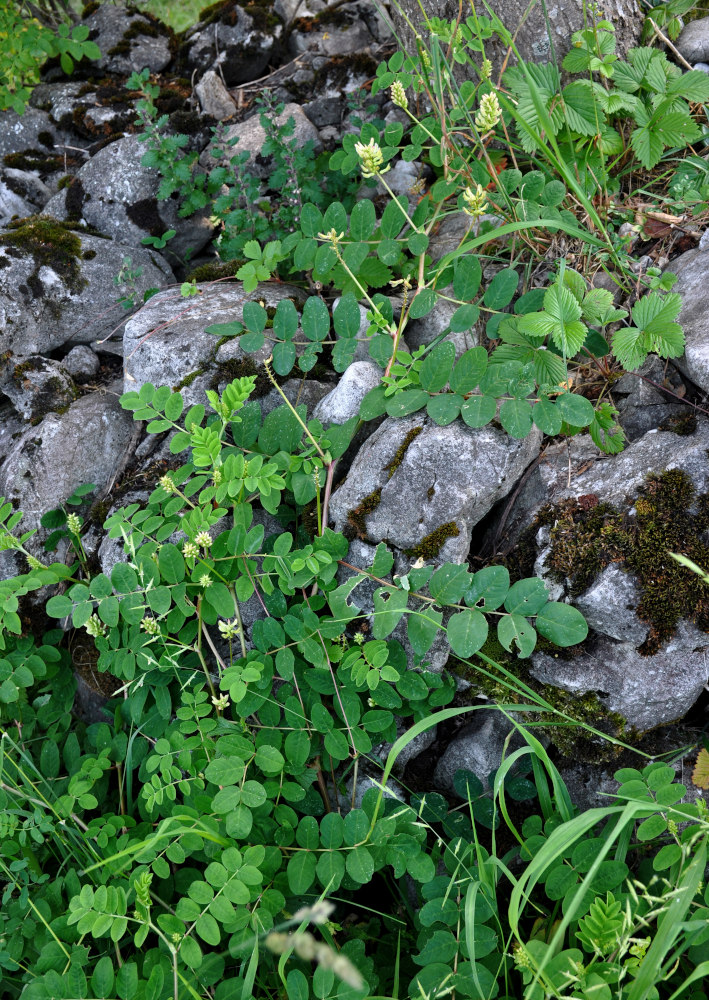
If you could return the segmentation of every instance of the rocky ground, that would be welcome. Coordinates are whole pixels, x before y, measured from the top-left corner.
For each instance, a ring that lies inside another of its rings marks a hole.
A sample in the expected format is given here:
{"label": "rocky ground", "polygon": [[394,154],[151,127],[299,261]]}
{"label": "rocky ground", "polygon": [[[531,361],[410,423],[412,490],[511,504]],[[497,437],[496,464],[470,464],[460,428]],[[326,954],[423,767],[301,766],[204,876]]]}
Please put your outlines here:
{"label": "rocky ground", "polygon": [[[175,200],[157,201],[159,176],[139,163],[144,150],[134,134],[135,102],[123,87],[127,75],[146,66],[161,79],[159,108],[202,154],[215,121],[224,121],[255,172],[267,170],[259,154],[264,136],[251,99],[267,85],[295,119],[298,141],[333,151],[351,123],[360,88],[395,45],[387,23],[366,0],[326,6],[322,0],[227,3],[181,39],[147,16],[112,5],[87,5],[85,18],[104,58],[69,80],[49,68],[23,117],[4,112],[0,136],[0,492],[24,511],[26,530],[86,481],[97,485],[95,513],[147,496],[168,452],[156,436],[143,436],[117,398],[146,381],[180,387],[187,403],[201,400],[205,389],[226,385],[244,354],[235,340],[221,345],[205,331],[211,323],[240,318],[247,296],[239,282],[201,283],[196,299],[182,299],[178,284],[198,265],[213,262],[212,225],[206,213],[180,219]],[[603,457],[585,434],[559,444],[535,433],[518,442],[493,426],[473,431],[460,421],[441,428],[420,415],[374,423],[342,463],[330,510],[332,526],[353,536],[350,561],[366,567],[383,538],[393,545],[400,573],[411,563],[411,551],[438,562],[505,560],[524,575],[543,575],[557,599],[573,599],[593,627],[589,640],[566,654],[540,649],[523,668],[500,649],[489,650],[557,705],[611,733],[657,750],[679,745],[703,723],[704,690],[709,673],[709,604],[700,586],[664,554],[678,546],[709,568],[709,321],[705,307],[709,246],[702,238],[670,262],[682,300],[687,353],[675,366],[653,361],[611,388],[629,444],[621,455]],[[451,791],[454,771],[463,766],[484,776],[495,766],[507,731],[497,712],[461,729],[429,734],[408,764],[407,781]],[[349,420],[382,372],[364,353],[343,373],[287,381],[283,389],[324,423]],[[603,785],[607,746],[558,741],[568,775],[589,801]],[[709,28],[706,20],[690,23],[677,44],[681,55],[709,73]],[[88,555],[108,573],[120,552],[96,519],[84,542]],[[407,330],[408,346],[429,343],[448,323],[442,311],[436,311]],[[460,698],[495,698],[500,693],[461,669]],[[302,291],[276,282],[258,287],[266,306]],[[402,164],[389,175],[402,194],[417,180],[417,164]],[[118,297],[160,289],[139,312],[127,315]],[[171,227],[178,231],[162,254],[140,242]],[[442,639],[431,653],[434,668],[456,667]],[[439,255],[456,239],[455,219],[436,234]],[[475,333],[451,334],[459,354],[479,342]],[[265,413],[280,401],[266,386],[259,398]],[[382,94],[375,103],[385,120],[398,114]],[[10,553],[1,554],[3,575],[18,571]],[[125,257],[135,274],[128,290]],[[180,261],[188,247],[194,251],[189,266]]]}

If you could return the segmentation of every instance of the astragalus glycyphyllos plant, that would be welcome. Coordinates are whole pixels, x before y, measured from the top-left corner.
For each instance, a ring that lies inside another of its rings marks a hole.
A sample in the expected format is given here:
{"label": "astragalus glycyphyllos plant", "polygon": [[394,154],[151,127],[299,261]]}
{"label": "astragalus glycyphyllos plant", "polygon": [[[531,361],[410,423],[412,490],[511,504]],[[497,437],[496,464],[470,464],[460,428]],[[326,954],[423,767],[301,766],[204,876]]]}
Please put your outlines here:
{"label": "astragalus glycyphyllos plant", "polygon": [[[7,714],[1,799],[15,817],[6,858],[6,929],[31,919],[36,932],[30,940],[7,933],[0,958],[25,996],[52,996],[61,975],[70,976],[73,997],[115,988],[119,995],[201,995],[213,986],[219,998],[254,989],[257,966],[263,984],[280,969],[287,985],[316,957],[318,993],[362,997],[378,980],[364,940],[336,941],[327,929],[319,939],[283,936],[301,907],[326,894],[353,900],[374,879],[396,884],[407,875],[422,889],[435,877],[437,859],[417,810],[396,797],[379,800],[376,784],[362,798],[361,783],[377,764],[377,745],[396,742],[400,725],[427,719],[455,696],[453,677],[428,670],[427,654],[441,631],[459,657],[473,656],[485,643],[491,623],[504,646],[529,656],[538,635],[569,646],[586,636],[586,623],[574,607],[549,602],[544,583],[535,579],[512,583],[502,567],[471,573],[466,565],[414,566],[405,577],[392,577],[393,554],[381,544],[369,570],[349,566],[347,539],[327,528],[325,485],[329,468],[350,442],[357,421],[326,429],[287,403],[262,418],[252,377],[237,379],[185,413],[181,394],[147,384],[121,401],[153,433],[171,432],[170,451],[188,460],[163,474],[147,503],[119,509],[105,521],[110,536],[123,542],[125,556],[108,574],[87,572],[83,562],[64,569],[65,591],[48,598],[46,612],[86,636],[94,672],[105,677],[117,696],[110,718],[76,730],[68,725],[65,701],[43,744],[41,714],[23,731],[24,703],[43,682],[43,649],[18,638],[17,600],[26,591],[49,583],[51,572],[34,559],[32,573],[5,584]],[[4,545],[24,554],[29,537],[13,535],[19,519],[3,507]],[[374,614],[368,616],[355,605],[357,586],[373,583]],[[301,527],[306,504],[316,509],[315,530]],[[46,886],[43,871],[58,862],[63,875]],[[264,512],[281,520],[282,529],[266,534]],[[49,676],[67,678],[68,661],[60,659]],[[33,841],[43,860],[35,865],[23,850]],[[364,976],[362,991],[352,985],[351,964]],[[527,797],[534,789],[523,783],[510,788]],[[79,958],[89,946],[92,975]]]}

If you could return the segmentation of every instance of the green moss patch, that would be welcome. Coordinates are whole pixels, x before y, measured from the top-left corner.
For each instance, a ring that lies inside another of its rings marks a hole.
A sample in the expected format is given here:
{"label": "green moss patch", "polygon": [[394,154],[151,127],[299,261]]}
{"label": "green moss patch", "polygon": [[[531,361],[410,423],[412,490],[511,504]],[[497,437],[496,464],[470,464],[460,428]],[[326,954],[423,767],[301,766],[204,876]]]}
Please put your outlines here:
{"label": "green moss patch", "polygon": [[407,433],[400,446],[397,450],[391,461],[385,468],[388,473],[388,479],[392,478],[396,470],[400,465],[410,445],[421,432],[423,428],[421,425],[413,428]]}
{"label": "green moss patch", "polygon": [[442,525],[429,534],[418,544],[411,549],[405,550],[405,554],[412,558],[421,558],[425,560],[433,559],[437,557],[443,545],[449,538],[458,537],[460,533],[458,526],[455,522],[449,522]]}
{"label": "green moss patch", "polygon": [[698,496],[689,477],[680,470],[669,470],[659,475],[650,475],[632,507],[627,511],[602,503],[593,495],[543,508],[535,522],[535,529],[542,524],[550,524],[550,553],[545,564],[559,580],[570,579],[572,596],[583,592],[601,571],[614,561],[636,577],[641,594],[636,614],[651,627],[648,637],[639,650],[643,655],[651,655],[670,639],[681,619],[692,621],[700,630],[709,632],[709,585],[670,558],[669,552],[684,554],[702,567],[709,567],[709,545],[704,539],[709,525],[709,493]]}
{"label": "green moss patch", "polygon": [[29,254],[34,258],[35,270],[27,284],[36,292],[42,288],[37,275],[42,266],[47,266],[57,273],[68,288],[76,293],[86,286],[87,282],[81,275],[82,243],[75,231],[78,227],[74,223],[58,221],[50,218],[35,216],[14,221],[9,224],[9,231],[0,234],[0,245],[14,248]]}
{"label": "green moss patch", "polygon": [[379,487],[363,498],[359,505],[348,512],[347,517],[348,522],[355,530],[360,539],[366,538],[366,519],[368,515],[377,509],[381,501],[381,497],[382,489]]}

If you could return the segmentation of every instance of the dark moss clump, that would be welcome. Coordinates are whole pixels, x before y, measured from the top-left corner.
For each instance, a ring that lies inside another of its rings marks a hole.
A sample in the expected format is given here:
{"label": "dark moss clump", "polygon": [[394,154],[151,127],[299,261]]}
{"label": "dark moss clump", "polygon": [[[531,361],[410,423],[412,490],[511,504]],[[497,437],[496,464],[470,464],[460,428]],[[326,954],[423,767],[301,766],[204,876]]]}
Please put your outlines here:
{"label": "dark moss clump", "polygon": [[199,284],[218,280],[235,276],[240,265],[240,261],[231,261],[223,262],[219,260],[215,260],[214,262],[202,264],[196,268],[186,276],[185,280],[189,282],[194,280]]}
{"label": "dark moss clump", "polygon": [[73,223],[62,222],[49,218],[36,216],[23,219],[15,220],[9,224],[10,231],[0,234],[0,244],[14,247],[31,254],[35,263],[35,271],[27,283],[34,293],[41,295],[42,285],[38,278],[39,269],[43,266],[48,266],[58,274],[69,289],[76,292],[82,289],[88,282],[81,276],[80,263],[82,252],[81,240],[73,230],[77,227]]}
{"label": "dark moss clump", "polygon": [[48,174],[62,169],[64,161],[62,157],[48,155],[46,151],[30,148],[6,155],[2,158],[5,166],[20,170],[37,171],[42,174]]}
{"label": "dark moss clump", "polygon": [[431,501],[435,495],[435,488],[432,484],[427,491],[427,497],[429,501]]}
{"label": "dark moss clump", "polygon": [[75,176],[70,182],[66,189],[65,202],[65,206],[69,219],[78,220],[82,217],[83,207],[87,197],[81,181],[79,177]]}
{"label": "dark moss clump", "polygon": [[206,7],[200,14],[200,25],[206,25],[216,22],[220,22],[234,26],[238,21],[238,8],[243,9],[252,20],[255,28],[261,31],[265,31],[281,23],[280,19],[273,13],[270,0],[218,0],[218,2]]}
{"label": "dark moss clump", "polygon": [[537,523],[550,523],[551,551],[546,564],[559,578],[571,580],[571,594],[581,593],[604,567],[615,561],[636,576],[642,596],[636,610],[639,618],[650,625],[649,636],[638,651],[651,656],[673,635],[680,620],[684,618],[694,622],[701,630],[709,632],[709,589],[700,578],[675,562],[668,553],[682,553],[702,567],[709,567],[709,545],[702,539],[709,528],[709,495],[696,496],[692,482],[684,472],[675,469],[649,477],[634,503],[634,514],[582,497],[542,511]]}
{"label": "dark moss clump", "polygon": [[405,554],[412,558],[420,558],[427,560],[437,557],[443,545],[448,538],[458,537],[460,533],[456,522],[449,522],[442,525],[427,536],[417,545],[411,549],[405,550]]}
{"label": "dark moss clump", "polygon": [[53,149],[55,145],[54,137],[51,132],[47,131],[42,131],[38,133],[37,138],[41,145],[48,149]]}
{"label": "dark moss clump", "polygon": [[83,252],[82,256],[84,260],[93,260],[97,255],[97,251],[89,249]]}
{"label": "dark moss clump", "polygon": [[369,54],[361,52],[333,57],[329,62],[315,73],[314,81],[312,86],[315,91],[326,82],[331,86],[342,87],[347,83],[351,75],[370,77],[376,75],[377,63]]}
{"label": "dark moss clump", "polygon": [[388,479],[392,478],[396,470],[400,465],[409,447],[413,441],[422,431],[422,426],[418,426],[413,428],[407,433],[392,459],[390,463],[385,468],[388,473]]}
{"label": "dark moss clump", "polygon": [[58,180],[57,185],[57,190],[61,190],[69,186],[73,180],[73,176],[70,174],[65,174]]}
{"label": "dark moss clump", "polygon": [[689,436],[695,433],[697,426],[697,421],[695,413],[688,409],[685,413],[681,413],[667,418],[660,426],[660,430],[670,431],[680,436]]}
{"label": "dark moss clump", "polygon": [[165,226],[159,214],[157,198],[151,197],[139,200],[131,205],[126,205],[126,213],[131,221],[137,226],[153,236],[159,236],[165,231]]}
{"label": "dark moss clump", "polygon": [[96,0],[92,0],[92,2],[87,3],[83,8],[81,13],[82,19],[86,19],[99,9],[100,3]]}
{"label": "dark moss clump", "polygon": [[169,126],[172,131],[177,134],[196,135],[204,129],[210,120],[208,116],[204,116],[195,111],[179,110],[170,115]]}
{"label": "dark moss clump", "polygon": [[169,29],[156,19],[142,13],[140,17],[133,21],[124,33],[121,39],[117,44],[107,51],[107,55],[118,55],[130,53],[132,40],[143,36],[156,37],[169,35]]}
{"label": "dark moss clump", "polygon": [[219,364],[210,383],[210,389],[217,391],[219,386],[225,382],[229,383],[238,378],[256,376],[255,388],[250,398],[262,398],[272,389],[272,385],[263,366],[257,366],[251,357],[247,357],[231,359]]}
{"label": "dark moss clump", "polygon": [[377,509],[381,501],[381,497],[382,489],[379,487],[363,498],[359,505],[348,512],[347,517],[348,523],[357,531],[357,537],[364,539],[366,536],[366,516]]}

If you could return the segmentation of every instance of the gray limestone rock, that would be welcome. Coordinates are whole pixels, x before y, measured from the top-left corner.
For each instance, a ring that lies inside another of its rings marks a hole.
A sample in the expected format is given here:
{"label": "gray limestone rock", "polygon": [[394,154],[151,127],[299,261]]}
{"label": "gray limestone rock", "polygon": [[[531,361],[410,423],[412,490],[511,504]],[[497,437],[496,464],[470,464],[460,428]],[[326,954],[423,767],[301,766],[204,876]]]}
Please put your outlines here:
{"label": "gray limestone rock", "polygon": [[568,660],[539,653],[532,654],[531,673],[536,679],[575,694],[597,692],[602,702],[610,711],[620,713],[632,727],[642,731],[682,718],[696,701],[709,679],[709,635],[699,631],[694,625],[681,621],[673,638],[653,656],[643,656],[637,651],[633,642],[619,642],[602,635],[585,650]]}
{"label": "gray limestone rock", "polygon": [[644,436],[630,444],[619,455],[605,456],[599,452],[588,435],[579,435],[566,442],[551,445],[546,448],[543,461],[534,468],[522,487],[504,524],[497,527],[498,538],[513,546],[545,503],[556,503],[565,498],[595,495],[599,500],[620,506],[642,486],[649,472],[660,473],[667,469],[681,469],[691,478],[698,493],[709,491],[709,466],[705,458],[709,445],[709,421],[698,419],[696,433],[681,437],[669,431],[650,430]]}
{"label": "gray limestone rock", "polygon": [[383,371],[374,361],[355,361],[345,370],[336,386],[318,403],[313,414],[323,425],[344,423],[352,417],[358,415],[361,401],[368,392],[380,384]]}
{"label": "gray limestone rock", "polygon": [[127,75],[134,71],[138,72],[147,67],[151,73],[158,73],[167,67],[172,57],[170,49],[170,31],[163,22],[134,8],[128,9],[122,4],[113,3],[100,5],[85,21],[91,33],[91,37],[100,48],[102,56],[95,64],[98,70],[119,75]]}
{"label": "gray limestone rock", "polygon": [[22,117],[13,111],[9,110],[2,112],[2,129],[0,129],[0,161],[9,154],[33,150],[50,156],[54,144],[60,141],[58,131],[51,121],[48,113],[38,108],[31,107],[26,109]]}
{"label": "gray limestone rock", "polygon": [[637,372],[627,372],[612,388],[612,398],[619,412],[619,420],[628,441],[636,440],[650,430],[658,428],[668,422],[679,419],[692,413],[690,408],[659,388],[664,384],[680,397],[685,391],[682,380],[675,370],[655,355],[651,355]]}
{"label": "gray limestone rock", "polygon": [[240,282],[225,284],[197,286],[201,294],[186,301],[178,292],[163,292],[152,297],[143,309],[129,320],[124,332],[125,391],[135,390],[146,382],[180,388],[187,403],[204,402],[204,391],[221,380],[231,381],[235,375],[228,376],[228,365],[248,357],[258,366],[269,354],[271,349],[268,343],[258,352],[248,356],[240,347],[237,340],[230,340],[218,348],[218,338],[205,331],[212,324],[242,319],[244,303],[254,299],[262,300],[268,308],[287,296],[301,302],[304,296],[300,289],[284,284],[262,283],[256,292],[246,295]]}
{"label": "gray limestone rock", "polygon": [[308,30],[295,29],[290,33],[288,42],[291,55],[297,55],[313,49],[326,56],[340,56],[362,51],[371,47],[378,41],[366,21],[361,17],[364,4],[355,3],[342,7],[338,11],[339,17],[327,24],[319,25],[317,19],[313,20]]}
{"label": "gray limestone rock", "polygon": [[640,600],[640,593],[633,576],[625,572],[614,563],[604,569],[589,588],[573,602],[582,613],[590,626],[597,632],[610,638],[637,646],[643,643],[648,636],[649,626],[637,617],[635,610]]}
{"label": "gray limestone rock", "polygon": [[[200,158],[200,165],[207,171],[218,165],[228,165],[230,159],[238,153],[247,152],[251,155],[247,165],[249,170],[257,176],[263,178],[267,177],[273,170],[273,161],[271,157],[260,156],[262,147],[266,139],[266,133],[259,120],[259,116],[255,115],[245,121],[231,125],[225,132],[220,145],[223,155],[221,159],[215,159],[209,150],[203,152]],[[300,105],[293,103],[288,103],[281,114],[275,118],[276,124],[283,125],[292,117],[295,123],[295,129],[292,137],[299,148],[311,141],[316,154],[323,150],[317,129],[304,113]],[[239,138],[235,146],[228,146],[229,141],[235,138]]]}
{"label": "gray limestone rock", "polygon": [[79,170],[70,186],[54,195],[45,207],[44,214],[60,219],[78,219],[126,245],[140,247],[143,236],[160,235],[169,229],[176,229],[176,236],[168,243],[169,252],[182,258],[189,248],[198,253],[212,237],[213,227],[206,209],[186,219],[179,216],[179,202],[174,199],[158,201],[157,196],[161,178],[157,171],[140,165],[147,148],[134,135],[118,140],[100,150]]}
{"label": "gray limestone rock", "polygon": [[14,217],[24,218],[32,214],[33,209],[29,202],[10,186],[2,175],[0,175],[0,225],[4,226],[8,222]]}
{"label": "gray limestone rock", "polygon": [[473,431],[458,420],[446,427],[436,426],[425,414],[415,414],[401,419],[387,418],[361,448],[344,483],[333,494],[330,511],[338,531],[348,523],[348,514],[375,491],[380,490],[380,501],[365,518],[367,540],[375,543],[385,539],[401,550],[412,550],[433,533],[443,528],[446,535],[437,557],[441,561],[461,562],[467,558],[473,526],[485,516],[496,502],[509,493],[527,466],[538,454],[541,437],[536,430],[520,441],[491,426]]}
{"label": "gray limestone rock", "polygon": [[[457,770],[466,770],[472,772],[485,784],[488,775],[501,765],[505,742],[513,728],[512,723],[496,709],[479,706],[472,714],[473,721],[464,727],[448,746],[437,764],[434,776],[434,784],[436,788],[455,794],[454,779]],[[517,744],[510,740],[510,749],[515,749]]]}
{"label": "gray limestone rock", "polygon": [[203,72],[212,69],[221,74],[228,87],[259,78],[278,53],[283,35],[283,26],[278,17],[270,15],[271,23],[261,25],[248,11],[247,7],[234,4],[228,12],[228,17],[209,24],[199,23],[188,32],[183,48],[188,67]]}
{"label": "gray limestone rock", "polygon": [[690,21],[685,25],[675,43],[677,49],[684,58],[690,63],[705,62],[709,59],[709,16]]}
{"label": "gray limestone rock", "polygon": [[[51,251],[41,242],[42,230],[34,227],[0,232],[0,352],[22,357],[34,354],[48,354],[67,343],[87,343],[108,335],[124,318],[124,311],[115,303],[123,290],[114,283],[127,253],[132,256],[134,266],[143,272],[135,278],[134,292],[138,300],[148,288],[163,287],[174,279],[169,268],[160,257],[143,248],[131,248],[79,231],[69,230],[66,248]],[[7,363],[16,364],[11,357]],[[73,246],[81,256],[74,254]]]}
{"label": "gray limestone rock", "polygon": [[230,118],[236,111],[236,103],[229,93],[218,73],[208,70],[202,77],[195,87],[195,92],[199,100],[202,111],[220,121]]}
{"label": "gray limestone rock", "polygon": [[97,374],[100,367],[100,363],[96,354],[87,345],[78,345],[71,349],[62,361],[62,365],[69,373],[72,377],[80,379],[85,379]]}
{"label": "gray limestone rock", "polygon": [[[5,496],[24,513],[23,530],[38,527],[43,513],[61,505],[81,483],[93,482],[101,489],[109,484],[132,439],[133,425],[132,416],[121,408],[116,394],[93,393],[76,400],[64,414],[48,413],[38,426],[28,428],[14,443],[0,470],[0,494]],[[43,530],[28,541],[28,547],[41,557],[46,557],[40,544],[45,535]],[[7,570],[6,563],[13,560],[3,560],[3,571]]]}
{"label": "gray limestone rock", "polygon": [[[681,294],[682,306],[678,321],[683,326],[685,337],[685,354],[675,361],[676,366],[693,382],[704,391],[709,391],[709,314],[706,308],[706,290],[709,279],[709,252],[700,248],[686,252],[672,262],[671,271],[679,276],[673,291]],[[701,22],[691,22],[690,26]]]}
{"label": "gray limestone rock", "polygon": [[67,407],[77,397],[77,390],[68,371],[56,360],[35,356],[18,362],[2,382],[2,391],[10,399],[18,413],[27,421],[36,421],[49,411],[59,411]]}

